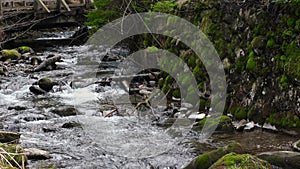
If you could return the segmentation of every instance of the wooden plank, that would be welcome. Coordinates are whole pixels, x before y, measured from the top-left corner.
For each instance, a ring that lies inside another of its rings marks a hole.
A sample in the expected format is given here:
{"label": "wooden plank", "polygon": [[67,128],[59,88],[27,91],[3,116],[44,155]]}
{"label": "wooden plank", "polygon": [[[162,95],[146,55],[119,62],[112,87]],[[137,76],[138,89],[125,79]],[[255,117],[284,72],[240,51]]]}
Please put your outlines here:
{"label": "wooden plank", "polygon": [[42,0],[37,0],[40,4],[40,6],[41,4],[43,8],[49,13],[50,13],[50,11]]}
{"label": "wooden plank", "polygon": [[69,11],[71,11],[68,5],[65,1],[66,0],[61,0],[61,1],[65,8]]}

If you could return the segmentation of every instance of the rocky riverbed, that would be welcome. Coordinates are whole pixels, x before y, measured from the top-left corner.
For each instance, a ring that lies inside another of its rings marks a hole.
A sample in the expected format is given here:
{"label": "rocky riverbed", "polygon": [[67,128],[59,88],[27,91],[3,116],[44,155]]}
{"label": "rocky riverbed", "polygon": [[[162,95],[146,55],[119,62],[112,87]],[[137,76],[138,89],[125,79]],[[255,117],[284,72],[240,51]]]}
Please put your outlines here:
{"label": "rocky riverbed", "polygon": [[[182,168],[187,165],[197,156],[227,145],[234,141],[240,142],[245,153],[255,154],[272,151],[293,151],[292,145],[298,138],[281,132],[259,127],[250,127],[247,131],[247,121],[244,127],[242,122],[238,122],[243,129],[236,130],[230,117],[225,116],[220,124],[228,127],[219,126],[217,131],[210,139],[201,140],[201,134],[195,129],[191,129],[184,135],[178,135],[170,132],[168,126],[180,111],[175,98],[172,102],[161,96],[158,100],[153,99],[151,103],[154,109],[150,110],[144,102],[143,111],[134,111],[132,104],[120,104],[126,100],[119,96],[126,95],[129,89],[136,94],[131,97],[132,102],[139,103],[155,90],[159,76],[157,73],[142,72],[133,83],[120,80],[118,72],[118,64],[131,52],[122,46],[111,50],[102,49],[98,50],[89,50],[89,46],[72,46],[70,47],[48,48],[41,51],[23,47],[13,50],[2,52],[0,64],[1,73],[0,80],[0,130],[21,133],[11,140],[4,140],[0,142],[12,141],[21,145],[27,154],[28,162],[28,168],[138,168]],[[87,56],[93,56],[106,59],[96,64],[81,59]],[[195,112],[194,118],[205,118],[201,114]],[[181,108],[188,109],[190,105],[186,104]],[[139,112],[148,112],[143,117]],[[201,127],[201,120],[195,126]],[[115,96],[119,98],[116,106]],[[7,57],[12,53],[15,57]],[[121,81],[122,85],[114,85]],[[286,164],[278,163],[282,167]],[[166,105],[171,102],[173,106]],[[51,87],[45,87],[45,83]]]}

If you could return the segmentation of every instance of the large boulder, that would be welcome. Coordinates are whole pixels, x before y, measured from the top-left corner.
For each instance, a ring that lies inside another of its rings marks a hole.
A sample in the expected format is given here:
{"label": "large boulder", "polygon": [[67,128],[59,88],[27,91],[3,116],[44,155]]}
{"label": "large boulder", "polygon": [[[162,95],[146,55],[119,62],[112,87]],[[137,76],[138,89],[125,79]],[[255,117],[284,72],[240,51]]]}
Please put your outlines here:
{"label": "large boulder", "polygon": [[268,162],[258,158],[258,157],[248,154],[242,154],[230,153],[228,154],[227,154],[221,158],[208,169],[212,169],[254,169],[272,169],[272,167]]}
{"label": "large boulder", "polygon": [[9,50],[3,49],[5,50],[1,50],[2,57],[1,58],[2,61],[5,61],[10,59],[11,60],[16,60],[20,58],[21,56],[21,55],[18,51],[14,49]]}
{"label": "large boulder", "polygon": [[4,144],[0,143],[0,156],[1,154],[0,166],[4,168],[21,168],[22,164],[26,164],[27,163],[27,159],[24,153],[24,152],[23,148],[19,145],[13,144]]}
{"label": "large boulder", "polygon": [[13,142],[17,142],[19,140],[20,136],[20,135],[19,133],[9,132],[4,131],[0,131],[0,142],[2,143]]}
{"label": "large boulder", "polygon": [[235,142],[232,143],[226,146],[203,154],[197,157],[190,162],[184,169],[207,169],[212,165],[218,160],[225,155],[231,152],[239,153],[243,153],[243,149],[241,145],[239,143]]}
{"label": "large boulder", "polygon": [[271,164],[276,166],[281,167],[285,169],[296,169],[300,168],[300,154],[299,152],[285,151],[275,151],[273,152],[266,152],[258,154],[257,156],[262,159],[267,161]]}

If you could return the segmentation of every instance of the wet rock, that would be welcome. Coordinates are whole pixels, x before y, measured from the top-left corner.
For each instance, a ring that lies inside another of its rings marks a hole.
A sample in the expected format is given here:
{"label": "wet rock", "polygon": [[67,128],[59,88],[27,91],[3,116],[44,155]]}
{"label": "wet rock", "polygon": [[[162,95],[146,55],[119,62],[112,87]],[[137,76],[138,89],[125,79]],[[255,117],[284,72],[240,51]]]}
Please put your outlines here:
{"label": "wet rock", "polygon": [[20,134],[18,133],[12,132],[0,131],[0,142],[2,143],[13,142],[17,142],[20,138]]}
{"label": "wet rock", "polygon": [[2,56],[0,60],[5,61],[10,59],[11,60],[16,60],[20,58],[21,56],[21,55],[18,51],[14,49],[8,50],[5,49],[1,51]]}
{"label": "wet rock", "polygon": [[17,51],[18,49],[18,53],[19,51],[21,54],[28,53],[33,54],[34,52],[35,51],[31,48],[27,46],[20,46],[22,47],[18,47]]}
{"label": "wet rock", "polygon": [[[3,151],[0,151],[2,156],[0,162],[0,166],[4,168],[20,168],[18,167],[23,165],[21,164],[27,164],[27,159],[24,153],[24,152],[23,148],[19,145],[13,144],[4,144],[0,143],[0,149]],[[5,159],[7,160],[2,160]],[[12,166],[14,167],[11,167]]]}
{"label": "wet rock", "polygon": [[42,60],[38,57],[31,57],[30,60],[30,64],[34,66],[38,65],[42,63]]}
{"label": "wet rock", "polygon": [[9,105],[8,110],[15,110],[20,111],[21,110],[25,110],[28,108],[26,106],[22,106],[18,105],[16,106],[10,106]]}
{"label": "wet rock", "polygon": [[47,92],[42,89],[41,90],[38,86],[34,85],[32,86],[30,86],[29,90],[31,91],[29,92],[33,92],[32,93],[37,95],[46,94]]}
{"label": "wet rock", "polygon": [[51,112],[60,116],[74,116],[79,114],[79,112],[72,106],[62,106],[57,108],[56,108],[53,110]]}
{"label": "wet rock", "polygon": [[28,159],[40,160],[49,159],[50,157],[50,156],[49,152],[35,148],[26,148],[25,147],[24,152]]}
{"label": "wet rock", "polygon": [[51,80],[52,79],[47,78],[44,78],[40,79],[37,83],[37,85],[43,90],[47,92],[49,92],[51,89],[52,91],[52,89],[54,85],[58,85],[58,83]]}
{"label": "wet rock", "polygon": [[63,124],[62,127],[63,128],[68,128],[81,127],[81,123],[76,122],[72,121],[74,122],[68,122]]}
{"label": "wet rock", "polygon": [[293,144],[293,149],[300,152],[300,140],[299,140]]}
{"label": "wet rock", "polygon": [[225,155],[231,152],[239,153],[243,153],[243,149],[241,145],[239,143],[235,142],[232,143],[226,146],[203,154],[197,157],[189,164],[183,169],[207,169],[212,165],[218,160]]}
{"label": "wet rock", "polygon": [[276,166],[281,167],[285,169],[293,169],[300,168],[300,162],[299,164],[300,158],[300,153],[296,152],[286,151],[276,151],[272,152],[266,152],[258,154],[257,157],[258,157],[269,162],[271,164]]}
{"label": "wet rock", "polygon": [[272,169],[272,167],[268,162],[258,158],[255,156],[248,154],[243,154],[229,153],[221,158],[208,169],[225,169],[229,168],[242,169],[254,169],[252,168],[259,169]]}
{"label": "wet rock", "polygon": [[220,119],[208,118],[203,119],[196,123],[193,128],[196,131],[201,131],[205,124],[206,122],[207,127],[210,128],[215,128],[213,127],[217,126],[216,131],[223,132],[233,132],[234,128],[231,118],[227,116],[221,116],[221,118]]}

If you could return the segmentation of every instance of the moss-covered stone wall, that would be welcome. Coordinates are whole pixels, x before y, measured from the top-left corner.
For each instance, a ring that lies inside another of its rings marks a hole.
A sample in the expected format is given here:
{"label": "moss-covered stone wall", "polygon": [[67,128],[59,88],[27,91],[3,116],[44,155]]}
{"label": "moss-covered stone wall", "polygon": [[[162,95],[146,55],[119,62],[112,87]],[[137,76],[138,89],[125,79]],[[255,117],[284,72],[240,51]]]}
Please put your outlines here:
{"label": "moss-covered stone wall", "polygon": [[[291,128],[300,127],[300,16],[300,1],[296,0],[290,1],[257,1],[253,0],[249,1],[230,0],[225,2],[220,0],[215,1],[205,0],[198,1],[192,0],[182,4],[172,5],[167,12],[183,17],[198,26],[208,37],[212,41],[224,64],[228,83],[227,105],[224,114],[229,113],[233,114],[235,119],[250,119],[261,124],[268,122],[277,126]],[[175,45],[176,41],[167,37],[160,37],[163,47],[179,55],[189,66],[197,80],[199,90],[204,91],[209,91],[209,79],[205,70],[200,60],[196,59],[194,52],[182,45]],[[171,81],[169,76],[160,82],[162,90],[169,90]],[[201,99],[200,104],[200,111],[206,111],[209,106],[209,99]],[[150,35],[144,42],[144,46],[154,45],[155,43]],[[178,94],[178,92],[170,92],[168,93]],[[164,5],[159,4],[159,7]]]}

